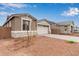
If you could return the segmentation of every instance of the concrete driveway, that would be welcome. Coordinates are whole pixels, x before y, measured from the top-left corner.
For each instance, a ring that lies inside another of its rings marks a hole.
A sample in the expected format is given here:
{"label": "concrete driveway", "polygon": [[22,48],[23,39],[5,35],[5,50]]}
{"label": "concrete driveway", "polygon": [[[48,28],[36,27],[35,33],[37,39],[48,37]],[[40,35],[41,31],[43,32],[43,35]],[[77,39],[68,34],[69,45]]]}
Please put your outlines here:
{"label": "concrete driveway", "polygon": [[73,40],[79,42],[79,37],[73,36],[65,35],[53,34],[45,34],[47,35],[42,35],[44,36],[53,38],[65,40]]}

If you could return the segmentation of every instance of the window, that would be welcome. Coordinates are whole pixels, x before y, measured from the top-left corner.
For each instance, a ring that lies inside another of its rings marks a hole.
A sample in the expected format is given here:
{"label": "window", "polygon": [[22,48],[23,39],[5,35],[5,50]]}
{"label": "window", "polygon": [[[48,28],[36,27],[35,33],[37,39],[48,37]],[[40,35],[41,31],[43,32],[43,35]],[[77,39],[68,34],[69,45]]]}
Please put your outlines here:
{"label": "window", "polygon": [[66,24],[65,27],[67,27]]}
{"label": "window", "polygon": [[64,30],[67,31],[67,29]]}
{"label": "window", "polygon": [[23,30],[29,30],[29,24],[30,26],[29,21],[25,20],[23,20],[23,21]]}

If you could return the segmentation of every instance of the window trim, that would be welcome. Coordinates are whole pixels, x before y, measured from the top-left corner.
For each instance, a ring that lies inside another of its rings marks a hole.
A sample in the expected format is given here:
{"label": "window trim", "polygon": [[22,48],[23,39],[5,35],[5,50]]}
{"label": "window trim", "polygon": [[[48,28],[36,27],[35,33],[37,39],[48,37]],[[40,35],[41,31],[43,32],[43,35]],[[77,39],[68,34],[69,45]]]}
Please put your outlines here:
{"label": "window trim", "polygon": [[23,20],[25,20],[29,21],[30,25],[29,23],[29,31],[31,31],[31,21],[32,23],[31,19],[25,17],[21,17],[21,31],[26,31],[28,30],[23,30]]}
{"label": "window trim", "polygon": [[[23,20],[23,22],[22,27],[24,27],[24,21],[28,22],[28,32],[30,29],[30,22],[27,20]],[[27,29],[22,28],[22,29],[23,31],[27,31]],[[26,27],[26,24],[25,25]]]}

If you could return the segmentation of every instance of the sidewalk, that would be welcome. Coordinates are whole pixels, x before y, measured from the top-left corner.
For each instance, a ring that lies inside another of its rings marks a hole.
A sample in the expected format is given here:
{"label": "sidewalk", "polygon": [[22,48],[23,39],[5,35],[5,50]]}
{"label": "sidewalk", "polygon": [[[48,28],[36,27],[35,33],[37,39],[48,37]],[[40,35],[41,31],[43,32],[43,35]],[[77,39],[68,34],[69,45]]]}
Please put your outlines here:
{"label": "sidewalk", "polygon": [[65,35],[53,34],[47,34],[42,36],[45,36],[58,39],[69,40],[74,40],[78,42],[79,42],[79,37],[73,36]]}

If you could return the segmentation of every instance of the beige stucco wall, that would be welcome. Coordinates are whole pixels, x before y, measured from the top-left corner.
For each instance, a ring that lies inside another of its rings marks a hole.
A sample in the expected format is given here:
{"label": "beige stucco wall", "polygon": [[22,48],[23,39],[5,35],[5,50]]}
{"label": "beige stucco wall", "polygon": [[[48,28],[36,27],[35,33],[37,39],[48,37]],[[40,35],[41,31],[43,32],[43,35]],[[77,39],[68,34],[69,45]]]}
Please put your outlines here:
{"label": "beige stucco wall", "polygon": [[11,25],[12,31],[20,31],[21,29],[21,19],[18,17],[14,17],[11,21]]}
{"label": "beige stucco wall", "polygon": [[[71,34],[72,33],[71,30],[71,25],[66,26],[68,27],[62,26],[60,26],[61,33],[67,34]],[[64,30],[67,29],[66,31]],[[74,29],[73,28],[73,30],[74,30]]]}
{"label": "beige stucco wall", "polygon": [[37,30],[37,20],[32,20],[31,25],[31,30]]}

